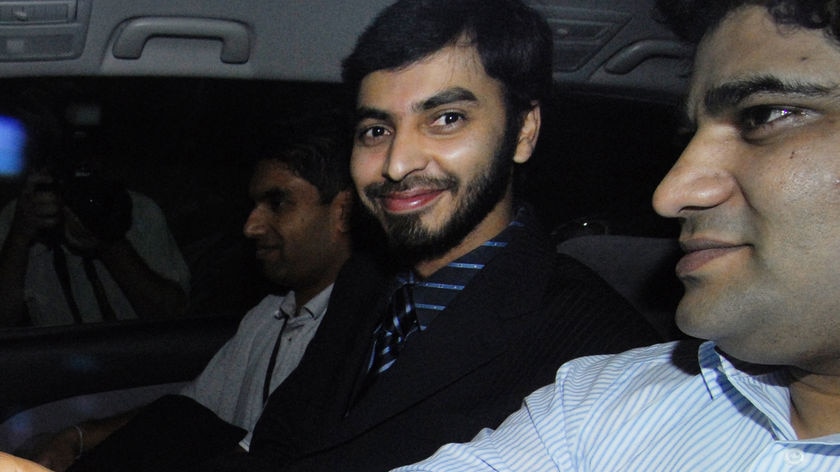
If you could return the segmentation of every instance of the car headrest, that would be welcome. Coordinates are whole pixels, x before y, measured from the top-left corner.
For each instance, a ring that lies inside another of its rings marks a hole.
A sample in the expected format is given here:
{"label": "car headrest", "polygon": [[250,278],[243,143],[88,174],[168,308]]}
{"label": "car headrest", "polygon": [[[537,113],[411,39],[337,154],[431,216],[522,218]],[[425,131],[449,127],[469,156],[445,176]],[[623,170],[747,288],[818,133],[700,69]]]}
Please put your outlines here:
{"label": "car headrest", "polygon": [[683,292],[682,286],[674,274],[674,267],[682,253],[675,239],[614,235],[583,235],[564,240],[557,244],[557,252],[569,255],[591,268],[605,280],[647,318],[656,329],[668,340],[686,338],[677,328],[674,321],[674,312]]}

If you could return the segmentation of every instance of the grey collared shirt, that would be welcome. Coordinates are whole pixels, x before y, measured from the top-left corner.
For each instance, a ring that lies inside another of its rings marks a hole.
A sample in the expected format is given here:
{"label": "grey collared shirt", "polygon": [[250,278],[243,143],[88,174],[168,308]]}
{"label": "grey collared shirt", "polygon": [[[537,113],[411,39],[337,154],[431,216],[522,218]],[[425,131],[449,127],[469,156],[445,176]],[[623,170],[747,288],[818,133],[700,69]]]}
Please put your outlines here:
{"label": "grey collared shirt", "polygon": [[[330,285],[298,310],[293,291],[283,297],[272,295],[267,296],[243,318],[235,335],[217,352],[201,374],[181,391],[183,395],[190,397],[212,410],[223,420],[248,430],[248,434],[239,445],[248,450],[250,445],[251,433],[263,409],[262,393],[271,354],[278,336],[282,333],[276,361],[270,380],[270,388],[272,392],[296,368],[324,315],[333,286]],[[288,315],[288,321],[283,320]]]}

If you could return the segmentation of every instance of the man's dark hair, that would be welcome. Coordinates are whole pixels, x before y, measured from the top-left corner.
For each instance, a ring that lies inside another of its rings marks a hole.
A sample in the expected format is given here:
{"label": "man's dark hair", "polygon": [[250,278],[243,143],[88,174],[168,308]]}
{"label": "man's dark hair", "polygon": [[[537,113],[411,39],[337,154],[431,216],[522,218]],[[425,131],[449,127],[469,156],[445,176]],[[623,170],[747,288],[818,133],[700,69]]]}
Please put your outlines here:
{"label": "man's dark hair", "polygon": [[773,17],[778,24],[797,26],[812,29],[822,29],[836,41],[840,40],[840,3],[836,0],[657,0],[657,7],[664,20],[680,38],[694,44],[698,43],[706,33],[716,28],[725,16],[731,11],[738,8],[751,5],[764,6]]}
{"label": "man's dark hair", "polygon": [[475,45],[487,75],[502,82],[508,114],[519,115],[532,108],[532,101],[543,101],[549,96],[552,85],[552,33],[545,20],[535,11],[517,0],[400,0],[382,11],[360,37],[353,52],[343,61],[343,79],[355,97],[364,77],[373,72],[381,70],[392,70],[412,64],[463,38]]}
{"label": "man's dark hair", "polygon": [[[273,121],[254,125],[246,135],[242,150],[254,163],[265,160],[271,160],[285,164],[291,172],[317,188],[321,204],[330,204],[341,191],[349,190],[354,195],[349,163],[352,150],[352,136],[349,117],[346,108],[321,110],[309,114],[301,111],[292,122],[281,122]],[[383,230],[376,220],[361,209],[361,203],[354,197],[350,219],[351,232],[354,250],[367,252],[375,257],[382,257],[385,243]]]}
{"label": "man's dark hair", "polygon": [[345,114],[338,111],[331,111],[300,119],[298,122],[289,124],[274,124],[267,141],[277,146],[272,149],[267,146],[254,151],[257,160],[272,159],[286,164],[292,172],[317,188],[322,203],[330,203],[340,191],[352,189],[352,184],[349,168],[349,159],[352,148],[352,141],[349,129],[349,122]]}

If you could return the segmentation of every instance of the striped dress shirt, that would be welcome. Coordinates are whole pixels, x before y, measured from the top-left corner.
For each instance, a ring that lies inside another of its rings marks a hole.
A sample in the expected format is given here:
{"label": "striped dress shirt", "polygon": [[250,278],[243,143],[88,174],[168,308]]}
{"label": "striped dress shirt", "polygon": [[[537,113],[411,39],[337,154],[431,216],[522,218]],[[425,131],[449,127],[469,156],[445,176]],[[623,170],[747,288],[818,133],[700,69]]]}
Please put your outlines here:
{"label": "striped dress shirt", "polygon": [[[523,228],[524,224],[520,220],[527,211],[524,207],[520,207],[514,219],[496,236],[438,270],[425,279],[415,279],[414,273],[404,272],[398,273],[388,291],[394,293],[401,287],[409,283],[412,287],[412,301],[417,320],[416,326],[408,329],[402,343],[408,342],[408,338],[417,332],[424,332],[436,317],[445,310],[448,306],[467,285],[510,241],[515,230]],[[377,375],[381,375],[397,362],[398,357],[391,357],[383,363],[381,357],[377,360],[377,351],[382,356],[389,356],[381,352],[390,352],[393,346],[383,350],[379,346],[380,341],[376,340],[379,332],[387,322],[383,321],[373,335],[375,340],[366,366],[369,371],[380,361]]]}
{"label": "striped dress shirt", "polygon": [[486,241],[476,248],[440,269],[425,279],[418,280],[414,286],[413,295],[420,329],[425,330],[439,313],[445,310],[450,303],[464,288],[509,242],[515,229],[524,226],[517,220],[513,220],[506,229],[491,240]]}
{"label": "striped dress shirt", "polygon": [[840,471],[840,434],[807,440],[798,440],[790,423],[790,404],[785,370],[769,369],[756,373],[756,366],[737,365],[720,355],[712,342],[703,343],[698,349],[683,349],[697,344],[689,342],[656,345],[611,356],[593,356],[574,360],[559,368],[555,383],[538,390],[526,398],[522,408],[507,418],[495,431],[484,429],[470,443],[446,445],[430,458],[415,465],[395,469],[400,472],[419,471],[456,472],[460,471],[693,472],[712,472]]}

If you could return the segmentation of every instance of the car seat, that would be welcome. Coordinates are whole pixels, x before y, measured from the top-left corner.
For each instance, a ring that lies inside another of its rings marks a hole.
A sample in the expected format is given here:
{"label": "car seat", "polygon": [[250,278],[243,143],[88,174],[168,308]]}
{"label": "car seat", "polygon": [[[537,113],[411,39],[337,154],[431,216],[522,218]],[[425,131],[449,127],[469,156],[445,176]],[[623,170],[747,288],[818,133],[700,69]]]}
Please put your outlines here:
{"label": "car seat", "polygon": [[682,253],[675,239],[605,234],[575,236],[558,242],[557,251],[575,258],[595,271],[644,315],[660,334],[667,340],[681,339],[687,337],[678,330],[674,321],[675,309],[683,292],[682,286],[674,274],[674,266]]}

